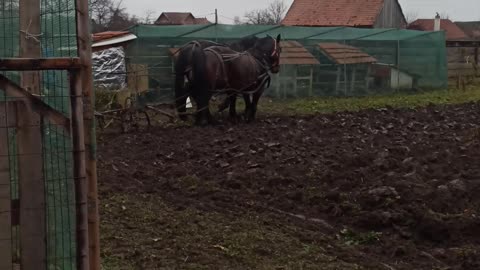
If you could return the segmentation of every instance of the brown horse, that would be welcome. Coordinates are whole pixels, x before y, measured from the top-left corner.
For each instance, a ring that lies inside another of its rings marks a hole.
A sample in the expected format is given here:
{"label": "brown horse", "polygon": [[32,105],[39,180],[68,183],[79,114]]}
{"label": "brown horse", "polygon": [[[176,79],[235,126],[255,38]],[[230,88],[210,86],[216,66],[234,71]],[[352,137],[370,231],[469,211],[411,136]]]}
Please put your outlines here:
{"label": "brown horse", "polygon": [[[204,49],[194,49],[192,60],[192,80],[191,84],[192,94],[197,103],[197,111],[196,124],[205,125],[212,121],[209,109],[209,102],[213,94],[218,94],[225,93],[232,97],[238,94],[246,97],[245,118],[247,122],[254,121],[257,109],[257,105],[266,85],[270,79],[269,72],[278,73],[280,68],[280,55],[281,51],[280,44],[281,35],[275,39],[269,36],[258,39],[253,47],[245,52],[239,53],[227,47],[221,46],[214,46]],[[230,102],[230,111],[235,111],[235,102]]]}
{"label": "brown horse", "polygon": [[[214,46],[230,47],[232,49],[238,52],[242,52],[253,47],[258,38],[254,36],[248,36],[230,44],[221,44],[206,40],[201,40],[193,41],[183,46],[176,52],[174,64],[175,66],[175,101],[178,114],[182,120],[186,120],[186,104],[187,98],[190,94],[190,90],[186,82],[188,79],[192,64],[191,65],[193,52],[194,48],[205,49]],[[227,108],[230,101],[227,98],[220,107]]]}

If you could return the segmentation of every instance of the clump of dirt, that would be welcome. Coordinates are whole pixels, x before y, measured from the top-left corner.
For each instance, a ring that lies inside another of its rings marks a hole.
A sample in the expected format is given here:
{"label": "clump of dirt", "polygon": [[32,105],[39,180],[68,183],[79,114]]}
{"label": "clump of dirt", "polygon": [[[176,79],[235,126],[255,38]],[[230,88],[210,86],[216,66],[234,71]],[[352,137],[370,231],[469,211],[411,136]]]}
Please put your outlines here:
{"label": "clump of dirt", "polygon": [[102,205],[103,255],[107,263],[126,266],[128,260],[132,269],[161,269],[175,267],[183,269],[295,269],[304,268],[327,269],[480,269],[480,195],[480,141],[475,138],[480,126],[480,103],[469,103],[455,106],[431,106],[420,109],[384,109],[301,117],[268,117],[251,124],[225,125],[205,128],[189,127],[158,128],[135,133],[103,136],[99,143],[99,175]]}

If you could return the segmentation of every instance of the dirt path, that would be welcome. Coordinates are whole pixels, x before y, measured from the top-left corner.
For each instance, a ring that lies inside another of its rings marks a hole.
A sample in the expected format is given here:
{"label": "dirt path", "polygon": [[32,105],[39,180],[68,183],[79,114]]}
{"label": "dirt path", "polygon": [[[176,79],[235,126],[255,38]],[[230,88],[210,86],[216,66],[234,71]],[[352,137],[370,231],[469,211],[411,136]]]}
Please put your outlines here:
{"label": "dirt path", "polygon": [[150,131],[119,135],[105,135],[99,142],[99,174],[102,206],[103,254],[107,265],[116,265],[117,269],[406,269],[480,269],[480,103],[410,110],[388,109],[305,117],[273,117],[260,120],[253,124],[204,128],[156,128]]}

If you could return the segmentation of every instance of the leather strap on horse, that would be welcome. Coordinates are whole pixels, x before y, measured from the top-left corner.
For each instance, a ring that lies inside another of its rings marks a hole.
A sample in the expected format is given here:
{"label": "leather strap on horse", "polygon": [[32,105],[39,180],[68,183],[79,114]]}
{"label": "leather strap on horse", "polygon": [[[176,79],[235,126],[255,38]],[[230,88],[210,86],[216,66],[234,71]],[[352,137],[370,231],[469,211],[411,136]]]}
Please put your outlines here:
{"label": "leather strap on horse", "polygon": [[221,70],[221,74],[224,80],[225,80],[225,84],[227,85],[227,88],[230,87],[230,86],[228,78],[226,71],[225,62],[223,58],[223,55],[216,51],[211,48],[206,48],[204,51],[213,53],[216,56],[220,63]]}

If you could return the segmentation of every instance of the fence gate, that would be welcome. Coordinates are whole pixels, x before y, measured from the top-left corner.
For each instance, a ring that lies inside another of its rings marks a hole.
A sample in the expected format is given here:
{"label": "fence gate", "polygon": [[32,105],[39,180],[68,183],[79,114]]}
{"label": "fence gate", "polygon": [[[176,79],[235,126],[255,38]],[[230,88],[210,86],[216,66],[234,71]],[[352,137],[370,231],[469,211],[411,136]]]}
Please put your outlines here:
{"label": "fence gate", "polygon": [[0,269],[45,270],[99,269],[99,247],[94,125],[92,97],[91,55],[88,8],[88,0],[0,0]]}

